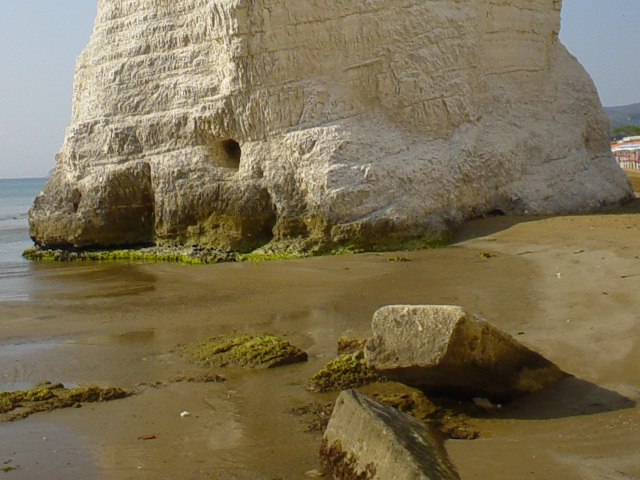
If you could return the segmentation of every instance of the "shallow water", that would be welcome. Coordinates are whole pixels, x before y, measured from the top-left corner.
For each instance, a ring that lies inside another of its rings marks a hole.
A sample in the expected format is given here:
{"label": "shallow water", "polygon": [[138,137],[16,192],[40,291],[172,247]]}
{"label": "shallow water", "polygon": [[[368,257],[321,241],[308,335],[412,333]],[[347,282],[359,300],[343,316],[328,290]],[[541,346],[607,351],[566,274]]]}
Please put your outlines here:
{"label": "shallow water", "polygon": [[0,179],[0,301],[13,300],[29,300],[29,281],[32,271],[29,263],[22,258],[22,252],[32,244],[28,232],[28,212],[33,201],[44,185],[46,179]]}
{"label": "shallow water", "polygon": [[16,480],[52,479],[75,478],[98,478],[99,473],[96,467],[92,453],[88,451],[82,439],[69,428],[56,423],[28,419],[20,422],[0,424],[0,463],[4,467],[11,467],[16,469],[1,475]]}

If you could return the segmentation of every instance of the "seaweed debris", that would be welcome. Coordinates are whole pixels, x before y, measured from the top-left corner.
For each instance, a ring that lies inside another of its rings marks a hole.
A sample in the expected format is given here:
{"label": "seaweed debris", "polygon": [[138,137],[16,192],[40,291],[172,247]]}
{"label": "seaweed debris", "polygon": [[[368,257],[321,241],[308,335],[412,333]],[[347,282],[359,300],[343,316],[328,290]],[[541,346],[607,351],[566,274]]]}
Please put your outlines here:
{"label": "seaweed debris", "polygon": [[72,407],[78,407],[85,403],[104,402],[124,398],[132,394],[118,387],[103,388],[96,386],[87,386],[68,389],[59,383],[43,382],[30,389],[15,391],[0,391],[0,421],[11,421],[24,418],[34,413]]}
{"label": "seaweed debris", "polygon": [[271,368],[303,362],[308,359],[307,353],[294,346],[287,341],[277,336],[270,334],[262,335],[247,335],[235,336],[227,335],[215,337],[183,347],[182,354],[201,365],[208,366],[228,366],[232,365],[249,368]]}
{"label": "seaweed debris", "polygon": [[385,380],[382,376],[367,366],[362,350],[351,354],[345,354],[341,355],[327,363],[324,368],[313,376],[309,381],[307,385],[308,390],[316,392],[323,392],[343,390]]}

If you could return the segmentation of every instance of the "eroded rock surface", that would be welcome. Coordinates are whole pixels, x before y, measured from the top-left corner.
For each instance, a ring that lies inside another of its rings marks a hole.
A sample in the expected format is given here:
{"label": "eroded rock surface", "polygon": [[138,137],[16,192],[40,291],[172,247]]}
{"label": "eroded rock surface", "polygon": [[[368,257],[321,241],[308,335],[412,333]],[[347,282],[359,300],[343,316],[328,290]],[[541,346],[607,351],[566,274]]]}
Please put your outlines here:
{"label": "eroded rock surface", "polygon": [[427,0],[320,0],[308,2],[289,0],[100,0],[92,39],[77,61],[71,121],[52,176],[30,213],[31,234],[37,244],[51,248],[110,247],[138,244],[194,244],[247,251],[270,242],[296,249],[350,241],[368,248],[415,238],[435,240],[466,218],[498,210],[510,213],[560,213],[593,210],[631,197],[628,182],[612,157],[608,142],[608,122],[590,77],[559,42],[561,0]]}
{"label": "eroded rock surface", "polygon": [[353,389],[342,392],[338,398],[323,438],[321,456],[336,479],[345,480],[357,479],[362,480],[458,480],[459,476],[449,460],[438,432],[418,420],[395,409],[377,402]]}
{"label": "eroded rock surface", "polygon": [[375,312],[372,323],[373,335],[365,344],[365,358],[368,365],[388,378],[431,392],[456,394],[474,397],[485,397],[498,400],[507,400],[545,388],[566,376],[557,366],[482,319],[467,314],[463,308],[454,306],[412,306],[401,305],[384,307]]}

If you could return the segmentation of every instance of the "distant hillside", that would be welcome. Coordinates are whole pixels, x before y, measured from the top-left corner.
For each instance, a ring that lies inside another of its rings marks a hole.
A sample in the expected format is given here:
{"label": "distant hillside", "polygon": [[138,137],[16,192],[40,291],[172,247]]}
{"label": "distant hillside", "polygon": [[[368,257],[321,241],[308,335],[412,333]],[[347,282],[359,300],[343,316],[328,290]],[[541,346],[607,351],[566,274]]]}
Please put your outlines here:
{"label": "distant hillside", "polygon": [[640,103],[615,107],[605,107],[605,110],[608,114],[611,120],[611,127],[614,128],[620,126],[629,124],[640,125]]}

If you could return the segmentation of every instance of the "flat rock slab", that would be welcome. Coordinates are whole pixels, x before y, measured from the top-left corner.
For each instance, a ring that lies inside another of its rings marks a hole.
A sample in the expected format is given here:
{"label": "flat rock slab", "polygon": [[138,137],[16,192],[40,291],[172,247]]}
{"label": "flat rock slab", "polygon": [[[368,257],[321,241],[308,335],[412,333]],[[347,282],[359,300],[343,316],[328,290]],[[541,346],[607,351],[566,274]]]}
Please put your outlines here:
{"label": "flat rock slab", "polygon": [[542,389],[567,375],[554,364],[482,319],[469,315],[463,308],[455,306],[417,306],[399,305],[384,307],[375,312],[372,323],[373,335],[365,344],[365,358],[368,365],[388,378],[434,393],[482,397],[503,401]]}
{"label": "flat rock slab", "polygon": [[448,480],[459,479],[457,472],[449,460],[441,438],[435,430],[414,418],[376,401],[354,390],[342,391],[338,398],[324,436],[321,457],[335,478],[341,480],[388,480]]}

